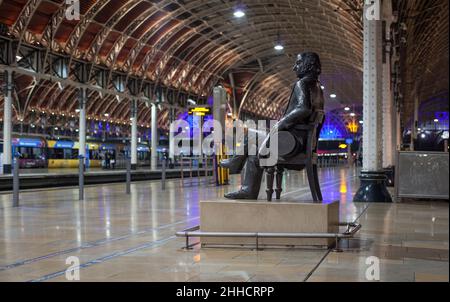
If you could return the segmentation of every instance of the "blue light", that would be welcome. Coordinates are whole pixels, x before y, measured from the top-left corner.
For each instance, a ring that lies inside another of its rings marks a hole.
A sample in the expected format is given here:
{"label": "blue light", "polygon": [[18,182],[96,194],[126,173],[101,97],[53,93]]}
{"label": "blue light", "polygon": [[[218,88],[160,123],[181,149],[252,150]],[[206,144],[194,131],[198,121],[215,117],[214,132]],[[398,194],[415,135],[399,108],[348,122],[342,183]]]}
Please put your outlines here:
{"label": "blue light", "polygon": [[320,134],[320,139],[326,140],[330,140],[343,139],[345,132],[346,134],[345,129],[340,129],[343,127],[332,122],[329,118],[327,118],[324,125],[323,124],[322,130]]}

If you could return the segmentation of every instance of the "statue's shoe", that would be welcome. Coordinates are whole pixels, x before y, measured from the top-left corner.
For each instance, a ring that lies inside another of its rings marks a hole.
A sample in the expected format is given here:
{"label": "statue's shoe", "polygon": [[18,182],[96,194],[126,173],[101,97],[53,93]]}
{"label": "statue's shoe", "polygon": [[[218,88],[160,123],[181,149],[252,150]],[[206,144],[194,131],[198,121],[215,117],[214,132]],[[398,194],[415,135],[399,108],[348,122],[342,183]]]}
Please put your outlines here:
{"label": "statue's shoe", "polygon": [[244,159],[239,157],[234,157],[232,158],[231,158],[220,161],[219,165],[223,168],[228,169],[229,169],[231,174],[233,174],[240,173],[242,170],[245,163],[245,157]]}
{"label": "statue's shoe", "polygon": [[247,192],[241,190],[236,192],[226,194],[225,197],[225,198],[233,200],[256,200],[258,197],[258,195],[251,194]]}

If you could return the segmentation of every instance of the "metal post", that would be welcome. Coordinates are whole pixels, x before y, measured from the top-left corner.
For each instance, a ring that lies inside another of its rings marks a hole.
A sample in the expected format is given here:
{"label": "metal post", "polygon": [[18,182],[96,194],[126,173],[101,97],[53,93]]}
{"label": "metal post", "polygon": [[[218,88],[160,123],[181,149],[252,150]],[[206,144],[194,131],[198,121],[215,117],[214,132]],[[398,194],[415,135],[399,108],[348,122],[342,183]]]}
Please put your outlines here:
{"label": "metal post", "polygon": [[131,159],[128,157],[127,156],[126,163],[126,170],[127,168],[126,177],[126,194],[131,194]]}
{"label": "metal post", "polygon": [[353,156],[351,146],[351,144],[348,144],[347,154],[348,158],[348,164],[351,168],[353,165]]}
{"label": "metal post", "polygon": [[336,235],[335,240],[335,246],[333,250],[333,252],[338,253],[342,253],[343,251],[343,250],[339,248],[339,239]]}
{"label": "metal post", "polygon": [[204,158],[205,159],[204,162],[205,178],[207,184],[208,182],[208,158],[206,154]]}
{"label": "metal post", "polygon": [[79,199],[80,201],[84,200],[84,156],[80,155],[79,158]]}
{"label": "metal post", "polygon": [[166,163],[167,159],[164,157],[162,161],[162,179],[161,177],[162,185],[162,190],[165,191],[166,187]]}
{"label": "metal post", "polygon": [[414,119],[412,127],[411,136],[410,147],[410,151],[414,151],[415,149],[415,140],[416,140],[418,136],[419,118],[419,98],[417,94],[417,88],[415,88],[414,107]]}
{"label": "metal post", "polygon": [[151,106],[151,168],[152,172],[157,170],[158,158],[157,150],[158,144],[158,130],[157,109],[157,105],[153,104]]}
{"label": "metal post", "polygon": [[190,176],[191,183],[192,185],[193,171],[192,163],[192,159],[190,156],[189,160]]}
{"label": "metal post", "polygon": [[213,180],[212,183],[216,185],[217,185],[217,176],[216,178],[217,172],[217,160],[216,155],[213,155],[213,164],[212,162],[213,170],[212,176]]}
{"label": "metal post", "polygon": [[181,174],[182,186],[184,186],[184,159],[185,158],[181,157],[181,166],[180,164],[181,168]]}
{"label": "metal post", "polygon": [[86,106],[87,98],[86,89],[84,88],[80,88],[79,95],[79,156],[83,156],[83,159],[86,158]]}
{"label": "metal post", "polygon": [[6,83],[5,87],[4,104],[3,134],[3,150],[4,154],[3,159],[3,168],[4,174],[11,174],[11,166],[13,158],[12,157],[12,139],[11,135],[12,131],[12,94],[13,86],[12,77],[12,73],[13,72],[9,71],[5,73],[5,77]]}
{"label": "metal post", "polygon": [[19,177],[19,162],[17,156],[15,156],[13,160],[13,207],[19,207],[19,192],[20,188]]}
{"label": "metal post", "polygon": [[202,155],[200,155],[197,160],[197,184],[200,184],[201,173],[200,162],[204,161],[203,160],[203,159]]}
{"label": "metal post", "polygon": [[131,155],[131,168],[132,170],[136,170],[138,161],[137,160],[137,143],[138,137],[137,139],[138,132],[137,128],[138,119],[137,121],[138,116],[137,111],[137,102],[136,100],[132,100],[131,105],[131,117],[132,121],[131,132],[131,151],[130,149]]}

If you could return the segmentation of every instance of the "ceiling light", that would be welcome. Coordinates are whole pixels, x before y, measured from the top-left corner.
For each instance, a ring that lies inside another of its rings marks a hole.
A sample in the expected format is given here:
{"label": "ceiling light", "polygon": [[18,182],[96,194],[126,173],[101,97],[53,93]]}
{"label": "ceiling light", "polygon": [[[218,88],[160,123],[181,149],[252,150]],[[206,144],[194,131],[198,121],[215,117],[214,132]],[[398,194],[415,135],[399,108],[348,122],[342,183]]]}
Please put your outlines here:
{"label": "ceiling light", "polygon": [[107,113],[104,114],[105,117],[109,117],[109,114]]}
{"label": "ceiling light", "polygon": [[16,59],[17,62],[23,59],[23,57],[19,55],[18,56],[17,54]]}
{"label": "ceiling light", "polygon": [[436,123],[439,123],[439,120],[438,119],[434,119],[435,124]]}
{"label": "ceiling light", "polygon": [[336,98],[338,96],[335,94],[331,94],[330,97],[332,98]]}
{"label": "ceiling light", "polygon": [[235,10],[233,15],[237,18],[241,18],[245,16],[246,15],[244,11],[240,9],[236,9],[238,10]]}
{"label": "ceiling light", "polygon": [[346,111],[350,111],[350,107],[345,107],[344,110]]}
{"label": "ceiling light", "polygon": [[362,124],[365,122],[362,120],[360,120],[359,123]]}
{"label": "ceiling light", "polygon": [[321,85],[321,89],[324,90],[325,88],[325,86]]}
{"label": "ceiling light", "polygon": [[274,46],[274,49],[278,51],[284,50],[284,46],[280,44],[278,44]]}
{"label": "ceiling light", "polygon": [[350,113],[351,118],[352,117],[355,117],[357,115],[354,113]]}

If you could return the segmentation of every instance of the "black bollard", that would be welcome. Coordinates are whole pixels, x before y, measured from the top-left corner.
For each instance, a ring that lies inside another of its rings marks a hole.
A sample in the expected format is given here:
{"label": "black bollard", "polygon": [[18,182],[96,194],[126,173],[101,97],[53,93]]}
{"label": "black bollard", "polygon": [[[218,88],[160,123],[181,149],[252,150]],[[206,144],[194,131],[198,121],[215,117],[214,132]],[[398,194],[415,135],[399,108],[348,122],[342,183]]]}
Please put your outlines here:
{"label": "black bollard", "polygon": [[129,158],[127,158],[126,163],[126,170],[127,168],[126,175],[126,194],[131,194],[131,159]]}
{"label": "black bollard", "polygon": [[79,157],[79,199],[80,201],[84,200],[84,158],[81,154]]}
{"label": "black bollard", "polygon": [[162,163],[162,179],[161,177],[162,185],[162,190],[165,191],[166,183],[166,158],[163,158]]}

